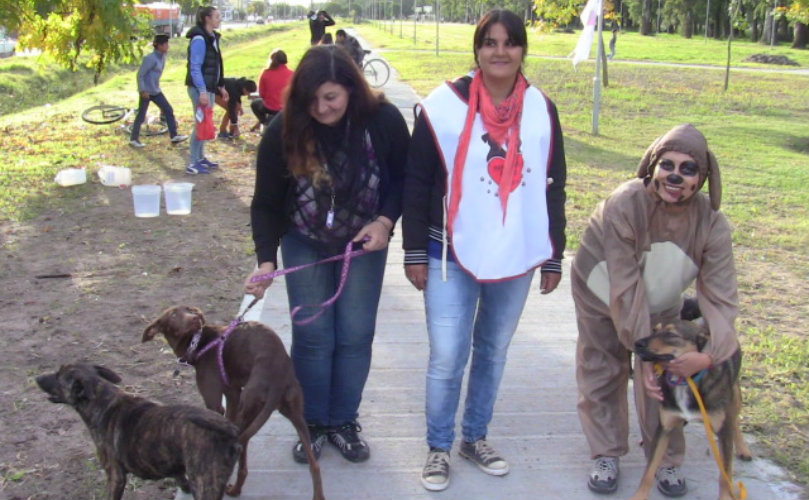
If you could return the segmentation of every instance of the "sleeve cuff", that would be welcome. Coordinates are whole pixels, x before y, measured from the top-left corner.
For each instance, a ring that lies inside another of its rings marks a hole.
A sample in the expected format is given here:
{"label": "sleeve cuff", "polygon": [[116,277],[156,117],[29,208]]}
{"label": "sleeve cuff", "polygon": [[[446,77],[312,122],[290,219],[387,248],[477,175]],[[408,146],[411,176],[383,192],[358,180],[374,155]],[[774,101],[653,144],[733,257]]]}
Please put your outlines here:
{"label": "sleeve cuff", "polygon": [[428,257],[427,250],[405,250],[404,265],[427,264],[428,262]]}
{"label": "sleeve cuff", "polygon": [[561,259],[552,258],[544,262],[541,266],[541,272],[550,272],[560,274],[562,273],[562,263]]}

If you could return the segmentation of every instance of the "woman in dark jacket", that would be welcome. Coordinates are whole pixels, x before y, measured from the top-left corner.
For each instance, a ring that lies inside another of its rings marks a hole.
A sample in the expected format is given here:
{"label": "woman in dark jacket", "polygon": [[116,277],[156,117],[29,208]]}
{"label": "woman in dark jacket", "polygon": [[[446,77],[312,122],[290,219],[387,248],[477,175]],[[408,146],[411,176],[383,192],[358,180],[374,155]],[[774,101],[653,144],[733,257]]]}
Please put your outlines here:
{"label": "woman in dark jacket", "polygon": [[[196,18],[196,25],[191,28],[185,36],[189,39],[186,84],[196,118],[198,107],[212,107],[217,94],[227,102],[228,95],[224,85],[224,72],[221,51],[219,45],[220,34],[215,31],[221,24],[221,14],[216,7],[207,6],[199,8]],[[192,175],[209,173],[210,169],[218,168],[218,164],[210,161],[204,156],[204,141],[200,141],[197,137],[197,119],[195,119],[190,144],[190,162],[186,169],[186,173]]]}
{"label": "woman in dark jacket", "polygon": [[[349,242],[370,252],[354,259],[338,299],[321,317],[306,325],[293,324],[291,353],[296,373],[304,392],[306,417],[316,457],[326,439],[339,448],[345,458],[356,463],[370,458],[368,444],[359,437],[358,410],[371,362],[371,350],[389,240],[394,225],[400,214],[404,171],[409,141],[406,123],[397,108],[371,89],[346,51],[334,45],[314,46],[303,57],[293,76],[285,108],[269,125],[258,148],[255,191],[250,214],[259,268],[245,281],[245,292],[261,298],[272,280],[250,282],[252,278],[276,270],[279,241],[285,268],[316,262],[342,252]],[[285,276],[290,309],[302,305],[323,303],[340,289],[342,262],[317,265]],[[300,441],[292,450],[295,461],[307,461]]]}

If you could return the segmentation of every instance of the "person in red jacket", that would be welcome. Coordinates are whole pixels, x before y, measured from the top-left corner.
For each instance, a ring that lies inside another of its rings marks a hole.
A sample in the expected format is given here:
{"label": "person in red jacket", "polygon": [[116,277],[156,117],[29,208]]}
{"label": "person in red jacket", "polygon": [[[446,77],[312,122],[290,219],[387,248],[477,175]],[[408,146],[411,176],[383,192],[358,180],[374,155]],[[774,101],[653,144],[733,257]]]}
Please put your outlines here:
{"label": "person in red jacket", "polygon": [[[260,124],[266,126],[269,122],[284,106],[284,93],[294,73],[287,65],[288,60],[285,52],[278,47],[271,52],[268,63],[268,67],[263,71],[260,77],[258,91],[260,98],[254,99],[251,103],[251,108]],[[258,123],[254,129],[258,128]]]}

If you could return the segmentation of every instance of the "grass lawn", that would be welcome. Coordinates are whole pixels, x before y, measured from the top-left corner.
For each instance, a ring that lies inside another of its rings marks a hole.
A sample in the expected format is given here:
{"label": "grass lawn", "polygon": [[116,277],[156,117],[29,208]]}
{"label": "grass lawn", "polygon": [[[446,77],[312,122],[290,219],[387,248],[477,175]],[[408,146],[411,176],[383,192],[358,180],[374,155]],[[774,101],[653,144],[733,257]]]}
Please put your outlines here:
{"label": "grass lawn", "polygon": [[[591,134],[593,98],[593,61],[582,63],[577,72],[565,57],[573,48],[579,34],[532,34],[525,74],[557,104],[564,129],[569,175],[568,193],[569,247],[574,250],[592,208],[621,182],[633,176],[639,158],[654,138],[678,123],[691,122],[706,134],[721,166],[724,192],[722,208],[733,225],[742,312],[738,325],[745,354],[743,427],[763,444],[771,456],[790,469],[803,484],[809,483],[809,349],[804,321],[809,317],[809,132],[809,75],[731,71],[729,92],[723,92],[723,69],[647,65],[644,61],[724,66],[727,42],[666,35],[645,38],[633,33],[619,34],[616,63],[609,64],[609,87],[603,90],[598,135]],[[56,172],[64,167],[92,165],[100,160],[134,165],[139,157],[112,127],[88,125],[77,119],[81,110],[100,101],[135,105],[134,67],[119,68],[100,85],[75,93],[62,89],[47,104],[9,112],[24,89],[48,87],[65,81],[65,74],[16,58],[0,62],[0,131],[0,148],[4,157],[0,182],[0,220],[24,220],[41,212],[45,205],[80,209],[81,190],[60,190],[51,182]],[[439,55],[435,54],[435,25],[386,24],[354,26],[422,96],[444,80],[466,73],[474,63],[471,53],[472,25],[441,25]],[[293,69],[308,46],[308,29],[302,22],[278,27],[262,26],[239,32],[225,32],[226,75],[257,78],[273,47],[285,49]],[[186,41],[174,39],[162,85],[185,130],[190,126],[190,111],[184,85]],[[809,67],[809,52],[734,41],[733,65],[762,66],[741,61],[752,53],[783,54]],[[67,85],[80,89],[83,76]],[[144,163],[139,169],[158,168]],[[7,92],[13,78],[15,90]]]}

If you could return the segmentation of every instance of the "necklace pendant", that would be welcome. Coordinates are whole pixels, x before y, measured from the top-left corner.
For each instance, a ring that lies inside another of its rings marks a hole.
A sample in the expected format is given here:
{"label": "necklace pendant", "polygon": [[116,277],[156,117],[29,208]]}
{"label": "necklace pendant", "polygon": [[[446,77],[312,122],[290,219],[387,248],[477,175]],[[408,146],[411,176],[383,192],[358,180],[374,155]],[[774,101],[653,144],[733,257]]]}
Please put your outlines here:
{"label": "necklace pendant", "polygon": [[332,229],[334,224],[334,214],[335,216],[334,210],[329,210],[327,214],[326,221],[326,226],[328,229]]}

